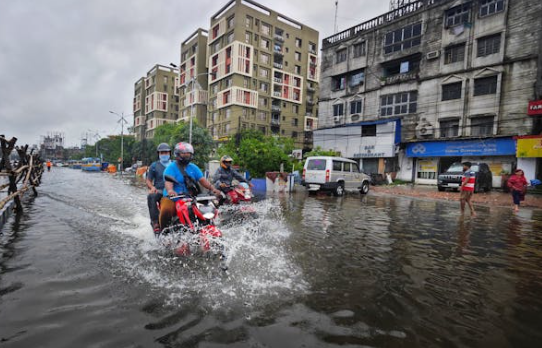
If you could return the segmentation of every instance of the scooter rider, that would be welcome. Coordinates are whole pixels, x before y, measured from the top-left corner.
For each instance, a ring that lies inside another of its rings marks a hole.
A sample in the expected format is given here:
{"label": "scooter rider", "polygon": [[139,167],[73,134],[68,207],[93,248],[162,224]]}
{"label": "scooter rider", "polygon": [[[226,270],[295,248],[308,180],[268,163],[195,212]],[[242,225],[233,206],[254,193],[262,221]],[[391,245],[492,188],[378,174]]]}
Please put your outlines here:
{"label": "scooter rider", "polygon": [[162,229],[167,226],[176,212],[175,207],[175,203],[166,196],[173,196],[183,194],[197,195],[199,191],[198,183],[205,188],[213,192],[214,195],[220,196],[221,192],[212,186],[212,185],[203,175],[202,171],[194,164],[189,162],[193,159],[194,151],[193,146],[189,143],[181,142],[175,145],[174,151],[175,161],[169,164],[164,173],[164,177],[170,176],[178,182],[176,183],[165,181],[165,187],[163,191],[164,196],[161,200],[160,205],[160,225]]}
{"label": "scooter rider", "polygon": [[157,152],[159,159],[151,164],[148,170],[146,180],[146,184],[149,190],[149,193],[147,197],[149,213],[154,233],[160,233],[159,218],[159,211],[157,205],[162,198],[162,192],[165,186],[164,183],[164,178],[163,174],[165,169],[171,162],[171,147],[166,143],[160,143],[157,148]]}
{"label": "scooter rider", "polygon": [[223,191],[230,187],[234,179],[242,182],[248,183],[246,179],[238,172],[232,168],[233,159],[229,156],[226,155],[221,157],[220,163],[220,167],[216,171],[213,177],[215,187]]}

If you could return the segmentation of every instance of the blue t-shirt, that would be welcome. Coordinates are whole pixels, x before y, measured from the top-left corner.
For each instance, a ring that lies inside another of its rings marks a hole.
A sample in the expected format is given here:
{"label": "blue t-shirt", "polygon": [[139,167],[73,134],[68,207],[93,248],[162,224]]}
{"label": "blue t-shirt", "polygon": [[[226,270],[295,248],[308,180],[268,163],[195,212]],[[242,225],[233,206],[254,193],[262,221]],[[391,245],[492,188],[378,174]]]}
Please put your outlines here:
{"label": "blue t-shirt", "polygon": [[163,174],[166,167],[159,161],[156,161],[151,164],[148,171],[147,178],[148,179],[153,183],[157,190],[159,190],[164,189],[165,185],[164,176]]}
{"label": "blue t-shirt", "polygon": [[[188,190],[185,183],[184,177],[181,172],[175,160],[168,165],[164,172],[164,176],[167,175],[171,176],[177,180],[180,184],[174,184],[174,191],[180,194],[187,194]],[[197,184],[203,176],[203,174],[199,167],[192,163],[189,163],[185,170],[187,175],[192,177]],[[163,195],[166,196],[168,195],[166,189],[163,190]]]}

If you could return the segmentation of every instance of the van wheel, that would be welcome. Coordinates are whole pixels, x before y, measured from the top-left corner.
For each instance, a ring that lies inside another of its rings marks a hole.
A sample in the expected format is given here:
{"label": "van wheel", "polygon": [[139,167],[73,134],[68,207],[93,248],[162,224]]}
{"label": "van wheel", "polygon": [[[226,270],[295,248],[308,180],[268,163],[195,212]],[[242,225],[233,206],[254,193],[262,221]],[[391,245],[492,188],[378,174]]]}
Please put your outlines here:
{"label": "van wheel", "polygon": [[445,188],[440,186],[438,186],[438,191],[441,192],[445,191]]}
{"label": "van wheel", "polygon": [[486,186],[485,188],[484,186],[484,192],[488,192],[492,189],[491,188],[490,186]]}
{"label": "van wheel", "polygon": [[369,191],[369,183],[366,181],[365,180],[362,184],[360,191],[361,194],[367,194]]}
{"label": "van wheel", "polygon": [[343,196],[344,194],[344,188],[342,183],[341,183],[335,188],[334,195],[335,196]]}

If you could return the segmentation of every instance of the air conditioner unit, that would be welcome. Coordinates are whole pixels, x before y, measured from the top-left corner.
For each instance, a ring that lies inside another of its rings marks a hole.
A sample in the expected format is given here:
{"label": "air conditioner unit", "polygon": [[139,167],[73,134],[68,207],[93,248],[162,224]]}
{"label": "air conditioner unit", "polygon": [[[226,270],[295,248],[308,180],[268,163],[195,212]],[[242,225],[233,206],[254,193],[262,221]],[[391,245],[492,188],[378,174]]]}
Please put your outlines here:
{"label": "air conditioner unit", "polygon": [[436,50],[437,51],[431,51],[426,54],[426,58],[429,60],[438,58],[440,55],[440,51]]}
{"label": "air conditioner unit", "polygon": [[416,128],[416,136],[419,137],[432,136],[434,133],[434,127],[429,123],[420,123]]}
{"label": "air conditioner unit", "polygon": [[341,116],[334,116],[333,119],[335,123],[340,123],[341,121]]}

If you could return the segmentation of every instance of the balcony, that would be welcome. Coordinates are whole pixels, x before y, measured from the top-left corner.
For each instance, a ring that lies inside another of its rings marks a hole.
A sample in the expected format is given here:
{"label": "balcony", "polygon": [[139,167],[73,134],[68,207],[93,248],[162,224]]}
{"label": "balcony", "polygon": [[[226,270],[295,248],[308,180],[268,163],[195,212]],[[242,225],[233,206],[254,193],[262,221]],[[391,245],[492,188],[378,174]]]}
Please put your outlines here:
{"label": "balcony", "polygon": [[314,54],[312,55],[317,55],[317,52],[313,49],[309,49],[309,53]]}
{"label": "balcony", "polygon": [[314,100],[311,98],[307,98],[306,101],[307,104],[313,106],[315,105],[315,100]]}
{"label": "balcony", "polygon": [[280,112],[281,110],[281,106],[279,105],[272,105],[271,108],[272,111],[275,112]]}
{"label": "balcony", "polygon": [[278,49],[274,49],[274,55],[278,56],[283,57],[284,55],[283,51]]}
{"label": "balcony", "polygon": [[280,119],[271,119],[271,125],[274,126],[280,126]]}
{"label": "balcony", "polygon": [[275,68],[282,69],[283,67],[284,66],[280,63],[274,62],[273,65]]}
{"label": "balcony", "polygon": [[283,80],[280,78],[274,77],[274,82],[282,84]]}
{"label": "balcony", "polygon": [[308,92],[315,92],[316,90],[314,87],[308,86],[307,89]]}
{"label": "balcony", "polygon": [[273,91],[273,97],[279,97],[279,99],[282,95],[281,92],[279,92],[275,91],[274,93]]}
{"label": "balcony", "polygon": [[317,67],[317,63],[315,62],[310,61],[312,62],[309,63],[311,67]]}
{"label": "balcony", "polygon": [[412,80],[417,80],[418,78],[418,72],[411,72],[407,73],[399,74],[391,76],[385,78],[385,84],[391,84]]}
{"label": "balcony", "polygon": [[274,38],[275,40],[280,42],[284,42],[284,37],[282,35],[276,34],[275,33]]}

